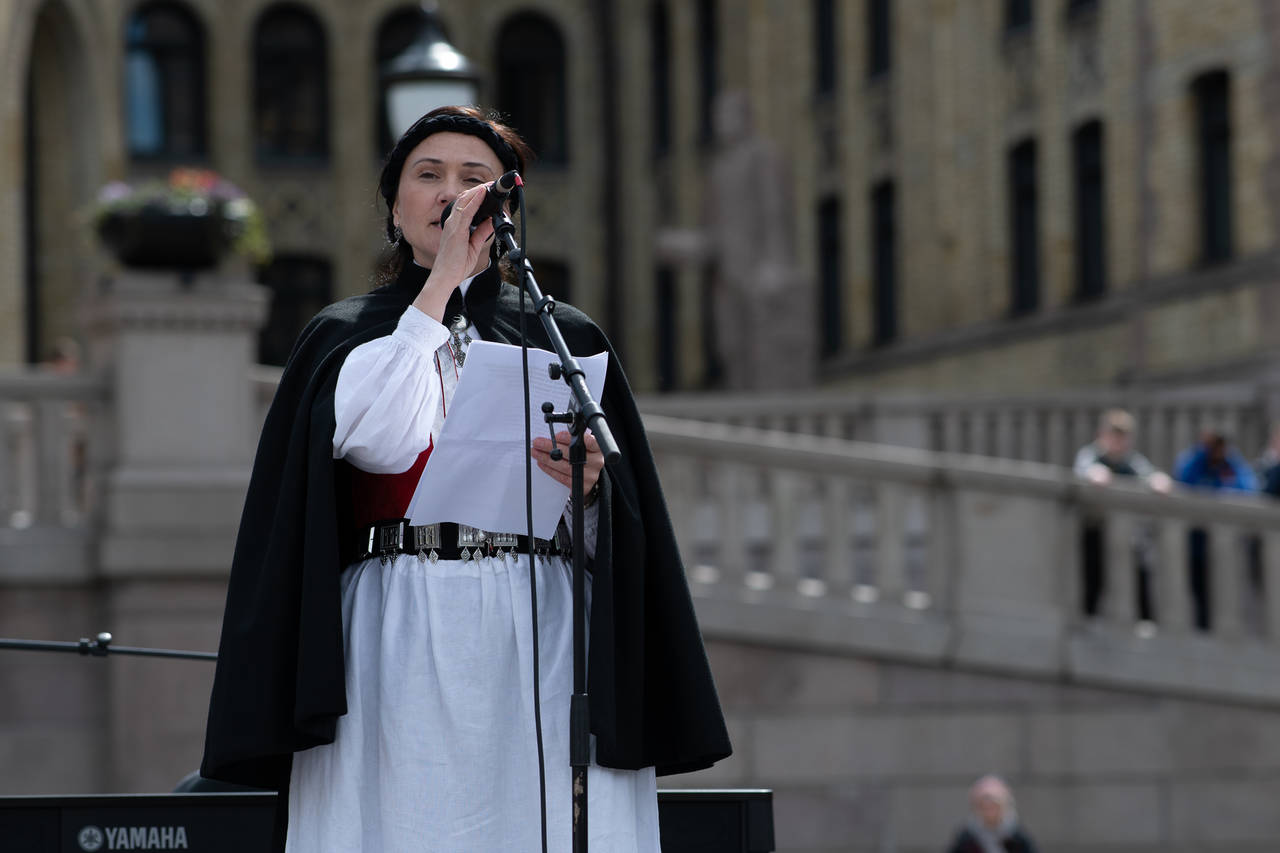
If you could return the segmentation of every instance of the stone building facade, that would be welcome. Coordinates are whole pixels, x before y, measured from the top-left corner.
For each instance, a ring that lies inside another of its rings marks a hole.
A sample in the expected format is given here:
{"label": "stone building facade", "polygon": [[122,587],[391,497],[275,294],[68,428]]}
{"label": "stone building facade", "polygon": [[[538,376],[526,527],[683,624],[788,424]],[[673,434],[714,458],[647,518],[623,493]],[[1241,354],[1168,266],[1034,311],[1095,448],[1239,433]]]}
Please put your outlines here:
{"label": "stone building facade", "polygon": [[[1270,368],[1278,306],[1274,269],[1277,135],[1268,105],[1276,86],[1276,10],[1267,3],[935,3],[930,16],[919,16],[894,3],[893,64],[880,78],[849,81],[863,98],[886,97],[884,143],[854,149],[869,169],[848,182],[852,220],[844,246],[851,273],[842,283],[848,346],[830,363],[829,380],[873,387],[976,387],[996,391],[1072,386],[1193,384],[1256,376]],[[897,327],[888,344],[867,351],[876,275],[867,262],[876,249],[858,238],[872,229],[859,219],[868,183],[887,179],[896,187]],[[869,117],[853,97],[840,98],[845,136],[857,139]],[[1030,253],[1030,303],[1018,305],[1019,256]],[[1018,187],[1016,158],[1029,146],[1032,162]],[[1035,225],[1019,246],[1029,209]],[[1030,10],[1022,21],[1009,18],[1020,5]],[[1089,227],[1099,234],[1090,257]]]}
{"label": "stone building facade", "polygon": [[[816,310],[820,383],[838,388],[1017,391],[1042,388],[1191,384],[1251,378],[1269,369],[1280,300],[1274,280],[1279,197],[1274,99],[1280,84],[1272,47],[1280,36],[1280,14],[1268,0],[1141,0],[1121,4],[1082,0],[928,0],[906,3],[883,0],[649,0],[637,2],[441,0],[440,13],[452,42],[483,71],[481,100],[500,104],[513,68],[535,68],[534,83],[521,90],[553,153],[529,174],[530,254],[570,299],[601,320],[622,346],[634,383],[642,389],[684,390],[715,386],[720,378],[712,312],[715,250],[705,235],[716,205],[707,182],[717,153],[710,122],[718,93],[746,92],[761,135],[780,151],[794,192],[782,216]],[[76,332],[76,303],[102,266],[80,212],[101,182],[163,170],[166,160],[131,157],[126,109],[127,23],[158,4],[105,0],[12,0],[0,13],[0,364],[44,358],[54,338]],[[282,267],[276,279],[317,278],[306,294],[280,295],[300,315],[314,302],[364,290],[381,237],[373,190],[379,156],[378,32],[405,3],[305,0],[285,6],[312,19],[323,39],[327,154],[307,162],[255,155],[256,40],[265,13],[283,6],[262,0],[181,0],[204,38],[206,152],[196,160],[228,175],[265,204]],[[512,66],[511,44],[532,44],[533,65]]]}
{"label": "stone building facade", "polygon": [[[210,167],[229,178],[264,206],[277,258],[321,280],[302,299],[321,302],[369,290],[374,258],[385,245],[375,185],[382,155],[378,127],[382,119],[377,54],[380,30],[394,29],[395,15],[415,7],[402,2],[247,2],[141,3],[89,0],[23,0],[0,8],[4,71],[0,107],[4,129],[0,171],[0,342],[0,363],[43,360],[57,337],[78,332],[77,304],[111,263],[100,253],[83,214],[99,186],[112,179],[133,180],[164,175],[174,164]],[[551,281],[599,282],[603,277],[602,193],[592,193],[605,156],[596,141],[601,112],[593,15],[584,2],[541,11],[534,23],[554,28],[564,50],[563,117],[571,155],[537,165],[528,177],[531,255],[552,271]],[[203,139],[195,151],[138,152],[137,129],[130,124],[130,27],[155,10],[187,20],[204,60],[197,65],[205,83],[180,91],[188,109],[199,114]],[[282,7],[315,27],[323,80],[319,89],[328,118],[319,151],[299,156],[262,151],[261,81],[257,79],[262,22]],[[482,68],[481,101],[490,104],[496,91],[491,59],[501,32],[525,6],[514,2],[489,3],[481,7],[453,1],[440,9],[451,40]],[[582,286],[574,294],[588,312],[602,314],[601,289]]]}

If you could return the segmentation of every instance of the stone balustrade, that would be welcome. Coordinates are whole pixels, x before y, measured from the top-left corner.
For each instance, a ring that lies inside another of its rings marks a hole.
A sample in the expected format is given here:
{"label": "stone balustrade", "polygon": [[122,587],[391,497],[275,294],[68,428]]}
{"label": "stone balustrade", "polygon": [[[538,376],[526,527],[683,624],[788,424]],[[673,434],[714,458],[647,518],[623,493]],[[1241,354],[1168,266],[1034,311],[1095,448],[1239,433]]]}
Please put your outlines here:
{"label": "stone balustrade", "polygon": [[[829,647],[908,660],[1041,670],[1048,675],[1269,700],[1280,696],[1280,679],[1251,677],[1270,672],[1280,623],[1280,509],[1262,500],[1181,493],[1166,497],[1123,486],[1101,488],[1079,483],[1063,466],[857,441],[845,438],[898,414],[942,423],[941,435],[974,437],[955,420],[988,415],[1006,441],[1020,418],[1039,417],[1064,450],[1092,433],[1093,411],[1120,401],[1079,399],[1074,411],[1062,395],[1038,408],[959,406],[959,401],[883,400],[869,409],[823,397],[794,398],[784,418],[768,400],[712,399],[682,411],[703,421],[645,415],[691,580],[707,630],[736,639]],[[6,581],[88,578],[96,558],[89,547],[110,447],[109,388],[103,379],[28,372],[0,376],[0,559]],[[1216,400],[1164,401],[1164,413],[1181,425],[1165,435],[1189,436],[1198,418],[1216,411],[1216,422],[1261,425],[1259,411],[1244,399],[1223,395]],[[1086,619],[1081,611],[1081,529],[1090,520],[1100,524],[1108,579],[1099,614]],[[1196,624],[1194,598],[1187,582],[1192,529],[1205,531],[1208,631]],[[279,376],[272,368],[250,370],[251,399],[259,418]],[[1150,621],[1139,618],[1137,577],[1147,571],[1155,613]],[[771,431],[719,421],[767,423]]]}
{"label": "stone balustrade", "polygon": [[1231,385],[1190,391],[1063,391],[1011,396],[813,392],[798,394],[684,394],[643,397],[640,404],[645,413],[950,452],[1070,465],[1077,449],[1094,438],[1100,413],[1111,407],[1125,408],[1135,415],[1138,425],[1137,447],[1159,466],[1168,471],[1180,451],[1189,446],[1205,426],[1223,429],[1248,457],[1260,451],[1265,443],[1268,423],[1280,421],[1274,393],[1267,389]]}
{"label": "stone balustrade", "polygon": [[[1079,482],[1063,467],[1013,460],[998,460],[646,415],[646,424],[660,469],[704,630],[712,638],[812,648],[942,666],[963,665],[1081,682],[1280,703],[1280,506],[1264,499],[1189,493],[1158,495],[1122,485],[1103,488]],[[1101,524],[1107,573],[1100,611],[1086,618],[1081,605],[1081,532],[1086,522]],[[1192,529],[1206,531],[1208,631],[1196,626],[1188,577]],[[1136,592],[1138,571],[1149,571],[1155,613],[1140,619]]]}
{"label": "stone balustrade", "polygon": [[7,579],[66,581],[86,577],[92,560],[88,531],[94,527],[101,505],[101,482],[110,452],[109,419],[104,416],[110,390],[105,380],[86,375],[67,376],[38,371],[0,373],[0,573]]}

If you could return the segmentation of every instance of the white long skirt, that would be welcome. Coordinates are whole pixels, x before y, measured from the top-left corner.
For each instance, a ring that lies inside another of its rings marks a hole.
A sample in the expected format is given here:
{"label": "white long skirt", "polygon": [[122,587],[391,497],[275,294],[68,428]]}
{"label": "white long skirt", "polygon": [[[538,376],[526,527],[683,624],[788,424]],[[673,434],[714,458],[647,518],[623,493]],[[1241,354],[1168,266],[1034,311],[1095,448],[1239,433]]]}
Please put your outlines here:
{"label": "white long skirt", "polygon": [[[533,710],[532,641],[527,558],[427,562],[403,555],[384,566],[375,558],[348,568],[341,577],[348,713],[338,720],[335,742],[295,754],[289,796],[288,851],[351,853],[537,851],[541,850],[538,761]],[[571,850],[571,772],[568,761],[569,702],[572,691],[572,576],[563,560],[537,558],[542,721],[545,752],[549,851]],[[620,771],[591,765],[588,776],[589,846],[600,853],[657,853],[660,847],[654,770]]]}

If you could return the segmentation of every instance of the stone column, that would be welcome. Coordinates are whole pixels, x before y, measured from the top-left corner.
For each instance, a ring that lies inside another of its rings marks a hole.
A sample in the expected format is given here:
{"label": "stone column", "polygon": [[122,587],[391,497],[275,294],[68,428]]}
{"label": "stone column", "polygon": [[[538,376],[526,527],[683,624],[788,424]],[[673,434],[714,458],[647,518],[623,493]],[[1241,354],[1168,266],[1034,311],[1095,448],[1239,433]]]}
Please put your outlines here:
{"label": "stone column", "polygon": [[[98,367],[109,373],[114,401],[114,460],[107,470],[100,558],[107,626],[119,645],[205,650],[216,650],[229,567],[257,438],[249,368],[256,360],[256,333],[266,315],[266,289],[223,271],[192,276],[128,271],[105,282],[86,315]],[[113,792],[166,791],[199,764],[213,663],[120,656],[109,659],[108,789]]]}
{"label": "stone column", "polygon": [[[1030,487],[1025,476],[1033,469],[1025,464],[989,460],[955,472],[955,546],[952,552],[952,584],[955,627],[954,662],[961,665],[1049,675],[1060,671],[1071,610],[1067,597],[1072,586],[1067,573],[1076,570],[1075,539],[1078,524],[1077,515],[1064,511],[1064,479],[1038,465],[1043,478],[1038,487]],[[1009,488],[1015,478],[1020,487]],[[1004,472],[1014,475],[1005,482]]]}

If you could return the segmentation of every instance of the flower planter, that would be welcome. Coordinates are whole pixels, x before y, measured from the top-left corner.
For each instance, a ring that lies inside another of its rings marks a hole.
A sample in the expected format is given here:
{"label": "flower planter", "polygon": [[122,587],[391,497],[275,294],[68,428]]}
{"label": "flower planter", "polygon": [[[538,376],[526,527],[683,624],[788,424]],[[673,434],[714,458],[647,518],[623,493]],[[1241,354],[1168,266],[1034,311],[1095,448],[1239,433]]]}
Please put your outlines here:
{"label": "flower planter", "polygon": [[131,212],[115,212],[103,217],[97,231],[103,242],[125,267],[155,269],[206,269],[215,266],[230,244],[226,222],[216,207],[206,214],[176,213],[156,208],[144,208]]}

